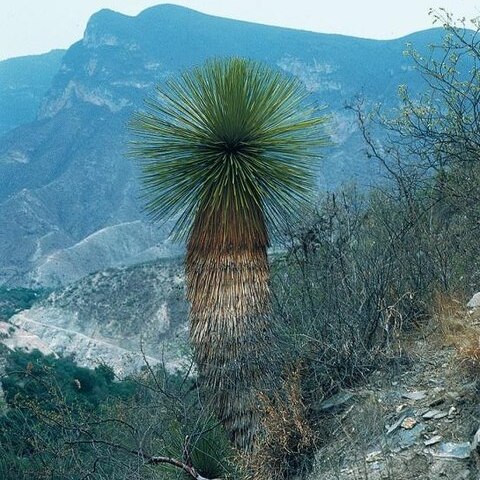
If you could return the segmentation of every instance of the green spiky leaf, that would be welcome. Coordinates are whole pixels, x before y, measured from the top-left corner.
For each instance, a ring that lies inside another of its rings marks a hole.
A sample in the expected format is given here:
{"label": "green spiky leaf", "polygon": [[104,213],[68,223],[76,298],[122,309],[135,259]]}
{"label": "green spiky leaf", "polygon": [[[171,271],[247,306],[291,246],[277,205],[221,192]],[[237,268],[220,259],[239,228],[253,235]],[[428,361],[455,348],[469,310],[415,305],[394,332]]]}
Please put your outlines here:
{"label": "green spiky leaf", "polygon": [[158,87],[156,97],[146,100],[146,110],[133,116],[132,125],[135,139],[132,143],[133,154],[142,162],[144,190],[148,198],[147,208],[155,219],[179,218],[173,231],[178,237],[188,235],[197,214],[229,212],[253,222],[266,220],[269,225],[279,226],[288,215],[296,212],[300,203],[307,199],[312,188],[318,148],[327,143],[321,128],[327,119],[311,105],[307,105],[307,93],[300,81],[259,63],[239,58],[208,61],[204,66],[187,71],[179,78],[168,81],[165,87]]}

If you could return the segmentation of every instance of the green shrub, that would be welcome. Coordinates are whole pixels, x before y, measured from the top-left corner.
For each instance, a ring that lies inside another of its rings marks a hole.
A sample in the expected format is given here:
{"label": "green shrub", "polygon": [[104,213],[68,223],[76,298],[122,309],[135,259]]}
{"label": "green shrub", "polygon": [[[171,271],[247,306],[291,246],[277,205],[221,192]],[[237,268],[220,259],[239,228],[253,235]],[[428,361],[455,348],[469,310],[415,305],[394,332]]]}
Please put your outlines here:
{"label": "green shrub", "polygon": [[2,383],[8,408],[0,418],[0,466],[1,478],[21,480],[30,478],[68,480],[84,478],[90,472],[90,478],[107,479],[128,479],[182,478],[184,474],[180,469],[148,462],[151,456],[168,455],[188,463],[207,477],[214,474],[227,479],[234,470],[233,453],[221,427],[215,423],[208,408],[200,402],[195,384],[189,376],[168,373],[164,368],[148,368],[137,376],[116,381],[113,372],[108,366],[102,365],[93,370],[77,366],[71,359],[43,355],[37,351],[30,353],[17,351],[9,354]]}
{"label": "green shrub", "polygon": [[20,311],[31,307],[33,303],[46,297],[49,291],[45,289],[39,289],[35,290],[21,287],[11,288],[0,286],[0,320],[8,320],[11,316]]}

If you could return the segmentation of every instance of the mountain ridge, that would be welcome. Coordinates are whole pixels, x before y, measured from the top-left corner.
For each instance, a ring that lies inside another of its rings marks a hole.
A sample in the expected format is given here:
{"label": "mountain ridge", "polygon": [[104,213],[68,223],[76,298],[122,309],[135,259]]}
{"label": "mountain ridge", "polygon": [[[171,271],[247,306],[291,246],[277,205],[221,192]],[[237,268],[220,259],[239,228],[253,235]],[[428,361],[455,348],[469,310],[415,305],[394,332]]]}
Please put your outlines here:
{"label": "mountain ridge", "polygon": [[156,15],[160,15],[166,13],[172,13],[183,15],[194,15],[229,21],[239,24],[247,24],[269,28],[293,31],[297,33],[319,34],[324,36],[339,37],[377,42],[386,42],[402,40],[428,31],[428,36],[434,31],[439,32],[443,31],[441,27],[435,27],[414,31],[397,37],[386,39],[378,39],[338,33],[324,32],[299,28],[259,23],[249,20],[237,19],[209,13],[202,12],[196,9],[171,3],[164,3],[145,8],[136,15],[130,15],[108,8],[104,8],[96,12],[90,17],[90,21],[95,19],[104,15],[109,15],[111,18],[117,15],[122,18],[129,19],[141,18]]}
{"label": "mountain ridge", "polygon": [[[168,78],[209,58],[234,55],[252,58],[300,78],[316,103],[327,106],[332,115],[330,130],[337,143],[322,161],[318,182],[319,188],[334,188],[342,182],[355,178],[361,183],[370,183],[375,167],[362,159],[362,145],[352,117],[343,106],[361,91],[373,102],[381,102],[390,107],[396,105],[397,84],[405,83],[418,90],[419,80],[402,55],[405,40],[437,41],[440,33],[435,29],[398,40],[379,41],[268,26],[218,17],[171,5],[160,5],[131,17],[109,10],[100,11],[90,19],[83,39],[71,46],[63,56],[61,65],[40,105],[37,120],[20,126],[0,138],[0,232],[0,283],[36,285],[38,272],[49,258],[58,258],[54,272],[40,278],[55,285],[61,282],[61,271],[76,272],[80,275],[108,267],[93,250],[84,249],[82,258],[62,253],[96,232],[109,227],[112,234],[106,242],[106,258],[121,259],[111,265],[130,264],[134,257],[149,259],[148,252],[169,250],[168,223],[151,227],[142,209],[137,167],[125,154],[129,137],[127,125],[132,113],[142,108],[143,100]],[[131,256],[122,249],[122,225],[140,221],[138,247],[145,247],[145,254],[133,248]],[[140,231],[156,230],[148,244],[142,244]],[[68,274],[68,281],[79,279]],[[89,264],[88,272],[81,266]]]}

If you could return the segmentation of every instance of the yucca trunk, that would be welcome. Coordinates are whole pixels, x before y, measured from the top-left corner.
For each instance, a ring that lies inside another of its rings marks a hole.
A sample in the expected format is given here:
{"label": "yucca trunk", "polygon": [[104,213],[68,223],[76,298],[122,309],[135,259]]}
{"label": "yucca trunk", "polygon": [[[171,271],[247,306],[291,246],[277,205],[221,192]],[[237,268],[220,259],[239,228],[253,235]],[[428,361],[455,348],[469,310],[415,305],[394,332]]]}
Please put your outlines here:
{"label": "yucca trunk", "polygon": [[266,387],[268,371],[265,359],[270,330],[268,321],[269,303],[269,269],[267,256],[268,236],[262,212],[258,207],[252,212],[242,215],[232,207],[224,211],[205,211],[198,214],[188,241],[186,262],[187,294],[191,304],[190,317],[190,336],[201,382],[219,418],[235,445],[243,450],[251,447],[259,422],[256,397],[258,390]]}

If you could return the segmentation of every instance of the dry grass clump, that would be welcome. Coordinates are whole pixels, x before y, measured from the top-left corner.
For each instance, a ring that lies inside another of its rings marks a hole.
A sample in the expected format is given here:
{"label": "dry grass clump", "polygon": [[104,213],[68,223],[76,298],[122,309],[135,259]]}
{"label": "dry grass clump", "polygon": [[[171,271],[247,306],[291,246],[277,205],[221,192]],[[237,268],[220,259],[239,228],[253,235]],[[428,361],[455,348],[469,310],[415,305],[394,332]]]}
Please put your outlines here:
{"label": "dry grass clump", "polygon": [[467,369],[468,373],[476,375],[480,374],[480,310],[470,310],[464,306],[464,302],[459,301],[455,296],[442,295],[437,297],[434,306],[433,318],[435,330],[435,336],[442,346],[450,347],[454,347],[461,364]]}
{"label": "dry grass clump", "polygon": [[459,349],[459,356],[471,374],[478,376],[480,373],[480,340],[479,333],[474,337],[470,338],[468,343]]}
{"label": "dry grass clump", "polygon": [[432,308],[433,330],[435,339],[443,346],[453,346],[458,347],[464,336],[470,329],[470,316],[463,302],[453,295],[441,294],[437,294],[434,299]]}
{"label": "dry grass clump", "polygon": [[310,468],[315,448],[316,434],[308,422],[307,409],[302,397],[301,390],[302,366],[298,364],[284,377],[280,389],[270,396],[262,392],[259,397],[262,414],[262,434],[259,435],[252,451],[244,456],[241,461],[246,467],[249,480],[279,480],[288,478]]}

